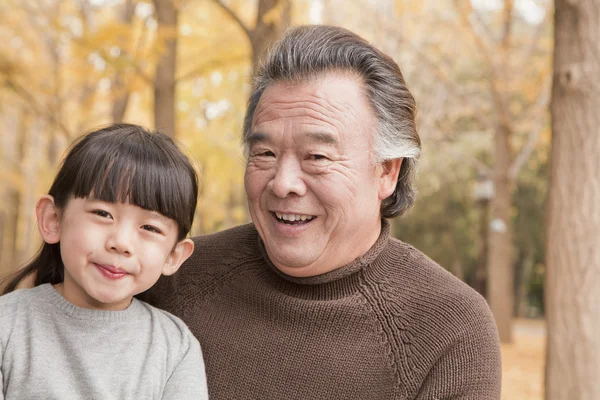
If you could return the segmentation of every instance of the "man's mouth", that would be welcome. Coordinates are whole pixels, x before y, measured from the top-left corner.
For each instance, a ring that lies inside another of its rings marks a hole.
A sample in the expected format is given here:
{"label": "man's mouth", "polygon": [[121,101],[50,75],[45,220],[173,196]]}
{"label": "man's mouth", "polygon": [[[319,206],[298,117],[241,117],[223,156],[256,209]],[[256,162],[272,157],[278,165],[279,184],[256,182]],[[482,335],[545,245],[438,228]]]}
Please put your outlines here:
{"label": "man's mouth", "polygon": [[312,215],[298,214],[290,214],[275,212],[273,212],[277,220],[282,223],[290,225],[300,225],[308,223],[317,217]]}

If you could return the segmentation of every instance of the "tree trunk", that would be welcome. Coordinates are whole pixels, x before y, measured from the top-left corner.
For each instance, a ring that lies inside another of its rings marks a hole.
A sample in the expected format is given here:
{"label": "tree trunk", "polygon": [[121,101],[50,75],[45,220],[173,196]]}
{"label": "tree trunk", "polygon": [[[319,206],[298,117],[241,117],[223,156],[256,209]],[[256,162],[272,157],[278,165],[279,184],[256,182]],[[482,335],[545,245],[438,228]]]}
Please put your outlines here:
{"label": "tree trunk", "polygon": [[165,51],[157,64],[154,82],[154,112],[155,128],[165,134],[174,137],[176,133],[176,121],[175,102],[176,80],[175,76],[176,70],[176,60],[178,17],[178,11],[173,0],[154,0],[154,2],[159,30],[166,36],[165,41]]}
{"label": "tree trunk", "polygon": [[[12,175],[14,178],[0,184],[0,200],[4,206],[0,213],[0,276],[4,276],[16,268],[13,264],[14,260],[14,236],[17,225],[15,221],[18,205],[18,197],[15,202],[15,195],[19,193],[18,189],[15,185],[15,181],[20,179],[19,161],[21,145],[21,123],[22,113],[21,109],[15,106],[6,106],[3,110],[2,121],[4,129],[0,148],[1,156],[9,167],[7,173]],[[5,97],[1,98],[4,102]]]}
{"label": "tree trunk", "polygon": [[530,264],[528,255],[528,251],[520,247],[517,250],[517,256],[514,265],[514,299],[512,315],[517,318],[522,317],[523,305],[523,298],[526,291],[527,267]]}
{"label": "tree trunk", "polygon": [[487,289],[487,277],[488,241],[489,219],[488,215],[489,207],[489,199],[478,201],[479,213],[480,213],[479,230],[479,255],[475,271],[474,288],[486,299],[488,298]]}
{"label": "tree trunk", "polygon": [[487,288],[488,300],[496,321],[501,342],[509,344],[512,340],[511,324],[513,305],[513,277],[511,219],[510,211],[511,205],[511,184],[508,174],[511,159],[510,144],[510,131],[508,126],[501,121],[496,129],[494,149],[495,153],[494,166],[494,185],[495,193],[490,203],[490,220],[488,244],[489,248],[488,257],[488,273]]}
{"label": "tree trunk", "polygon": [[596,0],[556,0],[555,5],[555,38],[554,75],[551,105],[552,125],[552,143],[549,193],[547,210],[546,257],[547,262],[545,294],[548,335],[545,393],[546,400],[600,400],[600,151],[600,87],[597,82],[600,71],[600,44],[598,33],[600,22],[600,3]]}
{"label": "tree trunk", "polygon": [[[113,80],[112,89],[116,96],[112,106],[111,115],[114,123],[122,123],[128,106],[131,91],[128,87],[127,82],[125,82],[126,76],[123,71],[117,71]],[[133,0],[127,0],[123,6],[123,11],[120,17],[120,21],[125,24],[131,26],[135,12],[136,2]],[[121,57],[129,57],[125,48],[121,48]]]}
{"label": "tree trunk", "polygon": [[259,0],[257,16],[255,28],[252,31],[250,39],[252,47],[252,59],[253,73],[256,71],[260,61],[271,44],[275,41],[279,39],[285,30],[290,25],[291,15],[291,6],[289,0]]}
{"label": "tree trunk", "polygon": [[[20,188],[13,188],[8,193],[9,204],[8,208],[12,213],[11,218],[8,223],[11,231],[11,260],[9,268],[14,269],[20,266],[23,259],[23,249],[20,240],[20,230],[22,215],[22,196]],[[29,133],[30,115],[27,111],[21,114],[17,133],[15,173],[21,176],[23,175],[24,165],[23,166]]]}

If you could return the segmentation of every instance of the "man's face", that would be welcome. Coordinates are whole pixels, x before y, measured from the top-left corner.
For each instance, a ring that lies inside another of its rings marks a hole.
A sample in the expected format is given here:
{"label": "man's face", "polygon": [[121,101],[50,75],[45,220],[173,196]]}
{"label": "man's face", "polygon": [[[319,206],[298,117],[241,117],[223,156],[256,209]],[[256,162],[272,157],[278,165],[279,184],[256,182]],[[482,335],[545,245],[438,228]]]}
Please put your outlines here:
{"label": "man's face", "polygon": [[256,109],[248,141],[249,155],[245,177],[245,184],[251,217],[264,243],[270,259],[284,273],[297,277],[318,275],[343,266],[366,252],[376,240],[381,230],[380,213],[381,200],[389,195],[390,182],[395,181],[383,167],[372,162],[371,143],[376,127],[376,121],[357,78],[347,75],[331,74],[300,84],[280,83],[269,86],[264,92]]}

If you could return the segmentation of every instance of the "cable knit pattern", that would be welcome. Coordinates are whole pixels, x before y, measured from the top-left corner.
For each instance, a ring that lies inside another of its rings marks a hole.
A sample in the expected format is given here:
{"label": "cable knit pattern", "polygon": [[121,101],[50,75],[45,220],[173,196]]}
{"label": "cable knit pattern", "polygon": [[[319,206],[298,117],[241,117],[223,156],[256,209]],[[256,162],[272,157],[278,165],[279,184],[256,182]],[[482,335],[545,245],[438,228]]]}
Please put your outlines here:
{"label": "cable knit pattern", "polygon": [[432,399],[475,400],[500,399],[500,354],[496,327],[486,302],[475,292],[413,247],[389,236],[389,224],[384,221],[381,236],[367,253],[346,266],[316,277],[296,278],[285,275],[272,264],[253,225],[247,225],[195,239],[196,252],[177,274],[162,279],[143,299],[182,318],[201,342],[206,365],[210,399]]}

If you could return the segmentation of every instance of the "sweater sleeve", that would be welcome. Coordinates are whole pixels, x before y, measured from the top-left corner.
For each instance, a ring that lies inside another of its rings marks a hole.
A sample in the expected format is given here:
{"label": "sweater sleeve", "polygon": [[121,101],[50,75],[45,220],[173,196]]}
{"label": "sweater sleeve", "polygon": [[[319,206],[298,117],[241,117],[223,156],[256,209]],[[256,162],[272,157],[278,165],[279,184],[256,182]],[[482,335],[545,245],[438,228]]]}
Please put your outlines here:
{"label": "sweater sleeve", "polygon": [[166,383],[162,399],[167,400],[204,400],[208,399],[208,395],[204,362],[198,340],[189,333],[188,337],[189,341],[182,356],[181,360],[175,368],[172,374]]}
{"label": "sweater sleeve", "polygon": [[500,400],[501,384],[501,356],[497,329],[493,317],[485,301],[481,297],[477,308],[479,313],[473,316],[470,326],[448,346],[431,369],[420,389],[417,400]]}
{"label": "sweater sleeve", "polygon": [[19,303],[18,301],[19,293],[14,292],[0,297],[0,400],[5,400],[5,393],[6,385],[4,381],[5,377],[5,371],[2,369],[5,364],[6,350],[10,334],[14,326]]}
{"label": "sweater sleeve", "polygon": [[0,344],[0,400],[4,400],[4,381],[2,367],[2,362],[4,350],[3,348],[3,344],[1,342]]}

